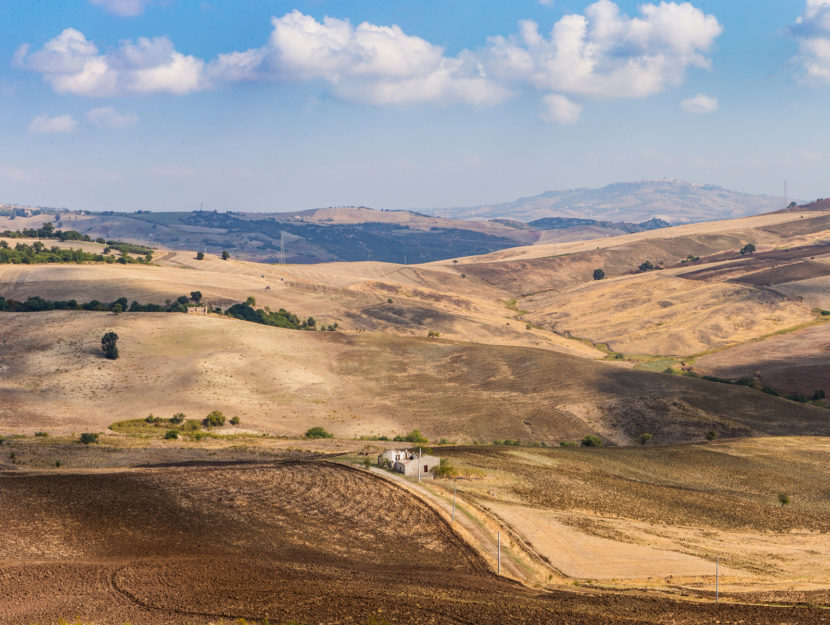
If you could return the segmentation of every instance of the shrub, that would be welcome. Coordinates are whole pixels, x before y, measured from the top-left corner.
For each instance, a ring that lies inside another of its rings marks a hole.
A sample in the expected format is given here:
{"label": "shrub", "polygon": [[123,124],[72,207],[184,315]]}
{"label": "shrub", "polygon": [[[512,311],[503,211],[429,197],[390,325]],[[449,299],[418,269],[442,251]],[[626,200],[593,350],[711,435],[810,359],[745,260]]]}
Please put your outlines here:
{"label": "shrub", "polygon": [[152,413],[145,418],[145,422],[149,424],[160,424],[163,420],[159,417],[154,416]]}
{"label": "shrub", "polygon": [[420,432],[420,431],[416,429],[403,436],[399,435],[394,437],[393,441],[399,442],[403,442],[418,443],[424,444],[429,442]]}
{"label": "shrub", "polygon": [[440,332],[432,330],[428,330],[427,338],[436,338],[440,337]]}
{"label": "shrub", "polygon": [[195,420],[189,420],[184,422],[180,429],[185,432],[195,432],[200,429],[200,425],[199,421]]}
{"label": "shrub", "polygon": [[203,425],[207,427],[218,427],[224,425],[226,418],[221,411],[215,410],[208,414],[203,421]]}
{"label": "shrub", "polygon": [[756,250],[756,248],[754,244],[750,243],[748,243],[740,249],[740,254],[742,255],[753,254]]}
{"label": "shrub", "polygon": [[576,447],[578,443],[571,441],[560,441],[560,447],[565,448]]}
{"label": "shrub", "polygon": [[169,440],[175,440],[179,438],[179,434],[177,430],[168,430],[164,435],[164,439]]}
{"label": "shrub", "polygon": [[434,469],[434,473],[436,477],[443,477],[447,479],[451,478],[456,477],[458,473],[456,469],[449,462],[448,458],[442,458],[438,466]]}
{"label": "shrub", "polygon": [[103,335],[101,342],[102,350],[106,359],[117,359],[119,356],[117,345],[118,336],[114,331],[109,331]]}
{"label": "shrub", "polygon": [[639,271],[642,272],[650,271],[655,269],[655,267],[651,261],[647,260],[638,267]]}
{"label": "shrub", "polygon": [[230,419],[230,424],[233,425],[239,425],[240,423],[240,418],[237,416],[235,416]]}
{"label": "shrub", "polygon": [[33,433],[35,437],[47,437],[50,435],[46,432],[41,431],[37,431]]}
{"label": "shrub", "polygon": [[713,429],[706,432],[705,437],[710,442],[714,440],[718,437],[718,435],[717,431]]}
{"label": "shrub", "polygon": [[605,273],[603,269],[599,268],[593,271],[593,278],[595,281],[604,279],[605,275]]}
{"label": "shrub", "polygon": [[788,505],[790,502],[790,496],[784,493],[779,493],[778,495],[778,499],[781,504],[782,507]]}
{"label": "shrub", "polygon": [[183,413],[176,413],[171,417],[170,422],[173,424],[180,424],[184,422],[187,416]]}
{"label": "shrub", "polygon": [[363,464],[366,469],[369,469],[371,465],[371,461],[369,457],[367,455],[363,460]]}
{"label": "shrub", "polygon": [[330,433],[320,426],[316,426],[308,429],[304,434],[305,438],[313,439],[330,438],[334,438],[333,434]]}
{"label": "shrub", "polygon": [[653,440],[653,435],[649,433],[642,433],[639,437],[639,441],[641,445],[645,445]]}
{"label": "shrub", "polygon": [[593,435],[588,435],[581,440],[581,446],[586,447],[602,447],[603,443],[601,439],[597,436]]}
{"label": "shrub", "polygon": [[89,432],[80,434],[79,442],[86,445],[93,444],[98,442],[99,436],[97,433],[87,433]]}
{"label": "shrub", "polygon": [[814,391],[813,398],[815,400],[820,400],[825,398],[826,394],[824,390],[820,389]]}

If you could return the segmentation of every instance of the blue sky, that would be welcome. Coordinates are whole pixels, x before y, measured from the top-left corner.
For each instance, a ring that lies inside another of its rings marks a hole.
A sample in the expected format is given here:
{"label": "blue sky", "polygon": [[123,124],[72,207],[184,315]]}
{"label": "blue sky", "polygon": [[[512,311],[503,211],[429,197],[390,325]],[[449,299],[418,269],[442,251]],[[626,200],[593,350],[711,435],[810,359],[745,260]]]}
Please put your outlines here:
{"label": "blue sky", "polygon": [[756,193],[781,194],[787,178],[793,198],[808,199],[830,195],[830,0],[734,0],[638,3],[621,0],[492,2],[453,0],[416,2],[112,0],[4,0],[0,5],[0,137],[0,201],[97,210],[189,210],[200,207],[222,210],[287,211],[321,206],[355,204],[384,208],[427,208],[497,202],[554,189],[649,178],[681,178]]}

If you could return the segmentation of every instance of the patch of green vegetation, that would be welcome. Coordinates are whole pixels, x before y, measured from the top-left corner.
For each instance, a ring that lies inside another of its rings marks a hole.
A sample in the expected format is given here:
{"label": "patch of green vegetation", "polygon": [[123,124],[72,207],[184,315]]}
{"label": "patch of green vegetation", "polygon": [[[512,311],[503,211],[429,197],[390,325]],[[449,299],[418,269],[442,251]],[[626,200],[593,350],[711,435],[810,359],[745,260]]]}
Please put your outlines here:
{"label": "patch of green vegetation", "polygon": [[518,315],[514,318],[517,318],[527,314],[528,311],[519,308],[517,304],[517,298],[511,298],[506,300],[499,300],[509,309],[518,313]]}
{"label": "patch of green vegetation", "polygon": [[640,370],[665,373],[674,372],[674,369],[681,364],[678,360],[671,358],[658,358],[644,362],[639,363],[633,368]]}
{"label": "patch of green vegetation", "polygon": [[175,300],[167,300],[164,305],[154,304],[140,304],[135,300],[130,305],[126,297],[122,297],[108,303],[95,300],[79,304],[76,300],[49,300],[37,296],[33,296],[22,302],[0,296],[0,312],[38,312],[56,310],[78,310],[119,313],[124,312],[186,312],[189,305],[189,296],[181,296]]}
{"label": "patch of green vegetation", "polygon": [[422,435],[419,430],[415,429],[409,433],[405,435],[398,435],[393,438],[394,441],[399,442],[406,442],[418,444],[425,444],[429,442],[427,438]]}
{"label": "patch of green vegetation", "polygon": [[199,421],[181,419],[185,416],[180,413],[169,419],[164,419],[150,415],[143,419],[132,419],[119,421],[110,425],[109,429],[115,432],[133,437],[144,438],[173,438],[166,435],[172,431],[179,434],[190,435],[199,431],[201,427]]}
{"label": "patch of green vegetation", "polygon": [[282,328],[312,330],[316,330],[316,321],[312,316],[303,321],[296,315],[282,308],[275,312],[271,311],[269,307],[258,309],[254,308],[257,300],[250,296],[246,302],[233,305],[225,311],[225,315],[246,321]]}
{"label": "patch of green vegetation", "polygon": [[310,428],[305,432],[304,437],[310,439],[334,438],[334,435],[325,430],[322,426],[316,426],[311,428]]}

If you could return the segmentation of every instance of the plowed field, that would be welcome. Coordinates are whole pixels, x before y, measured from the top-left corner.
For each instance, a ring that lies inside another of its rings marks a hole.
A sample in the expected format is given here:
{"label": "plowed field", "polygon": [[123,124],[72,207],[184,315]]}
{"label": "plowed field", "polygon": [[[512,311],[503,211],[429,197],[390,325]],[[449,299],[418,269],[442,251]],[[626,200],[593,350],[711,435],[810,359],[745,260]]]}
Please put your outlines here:
{"label": "plowed field", "polygon": [[196,467],[163,467],[104,472],[5,474],[0,483],[0,623],[46,623],[76,617],[98,623],[199,623],[240,617],[277,622],[295,618],[300,623],[364,623],[373,618],[391,623],[709,623],[713,622],[792,623],[829,623],[830,614],[816,609],[693,604],[652,597],[536,592],[493,576],[482,561],[432,510],[402,489],[368,473],[324,463],[286,462],[252,466]]}

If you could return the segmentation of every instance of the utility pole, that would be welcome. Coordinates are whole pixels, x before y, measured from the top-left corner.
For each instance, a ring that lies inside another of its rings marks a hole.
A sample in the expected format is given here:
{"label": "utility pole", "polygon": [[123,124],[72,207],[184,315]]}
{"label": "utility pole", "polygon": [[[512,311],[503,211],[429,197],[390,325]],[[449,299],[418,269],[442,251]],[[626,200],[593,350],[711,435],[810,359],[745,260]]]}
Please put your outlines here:
{"label": "utility pole", "polygon": [[501,533],[499,530],[498,535],[498,548],[497,555],[498,553],[497,560],[497,574],[500,575],[501,569]]}
{"label": "utility pole", "polygon": [[418,482],[422,481],[421,480],[421,459],[422,455],[421,452],[421,448],[419,447],[418,468]]}
{"label": "utility pole", "polygon": [[719,603],[719,556],[716,556],[716,603]]}
{"label": "utility pole", "polygon": [[453,499],[452,512],[451,523],[455,523],[454,522],[456,503],[457,489],[457,485],[456,483],[455,487]]}

